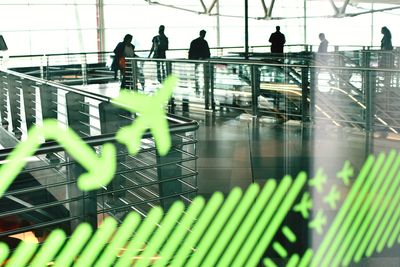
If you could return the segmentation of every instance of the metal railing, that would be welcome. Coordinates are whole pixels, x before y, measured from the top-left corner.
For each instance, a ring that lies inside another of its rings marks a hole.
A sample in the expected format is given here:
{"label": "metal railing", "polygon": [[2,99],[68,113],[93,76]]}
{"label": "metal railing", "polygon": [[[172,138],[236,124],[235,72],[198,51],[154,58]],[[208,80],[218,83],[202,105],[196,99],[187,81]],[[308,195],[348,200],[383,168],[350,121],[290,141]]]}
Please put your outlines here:
{"label": "metal railing", "polygon": [[174,103],[182,103],[182,111],[188,111],[189,107],[209,110],[238,109],[255,116],[264,115],[272,115],[278,120],[285,121],[291,119],[307,121],[325,120],[337,126],[348,126],[371,130],[376,129],[388,130],[394,133],[398,132],[400,128],[400,114],[395,103],[400,100],[399,76],[400,71],[395,69],[359,67],[343,60],[338,60],[338,54],[330,54],[317,55],[313,53],[302,55],[301,60],[302,64],[291,64],[292,58],[289,53],[280,58],[244,61],[239,59],[214,59],[203,61],[179,60],[162,60],[134,58],[128,60],[126,78],[129,89],[151,91],[156,90],[158,86],[167,75],[174,74],[180,78],[180,83],[174,94]]}
{"label": "metal railing", "polygon": [[153,138],[149,132],[143,135],[141,148],[136,156],[131,156],[125,147],[116,142],[115,134],[122,126],[131,124],[135,120],[135,116],[113,104],[109,97],[89,93],[63,85],[3,69],[0,73],[0,111],[3,127],[0,127],[0,144],[5,148],[0,151],[0,160],[5,160],[19,140],[27,138],[26,130],[36,124],[40,125],[44,119],[53,118],[76,131],[81,138],[98,153],[102,144],[109,142],[116,143],[117,150],[117,171],[111,183],[102,189],[94,192],[83,192],[77,189],[76,181],[83,170],[81,166],[65,152],[64,148],[55,142],[45,142],[27,162],[25,167],[0,201],[0,222],[16,221],[21,222],[10,229],[3,229],[0,233],[0,237],[9,239],[11,235],[32,231],[39,239],[55,228],[62,228],[69,234],[81,221],[87,221],[95,227],[106,216],[112,216],[121,221],[128,212],[134,210],[145,216],[151,207],[158,205],[167,210],[174,201],[179,199],[186,203],[190,202],[197,193],[196,146],[196,138],[197,122],[168,114],[168,119],[172,141],[172,148],[166,156],[160,157],[156,152]]}

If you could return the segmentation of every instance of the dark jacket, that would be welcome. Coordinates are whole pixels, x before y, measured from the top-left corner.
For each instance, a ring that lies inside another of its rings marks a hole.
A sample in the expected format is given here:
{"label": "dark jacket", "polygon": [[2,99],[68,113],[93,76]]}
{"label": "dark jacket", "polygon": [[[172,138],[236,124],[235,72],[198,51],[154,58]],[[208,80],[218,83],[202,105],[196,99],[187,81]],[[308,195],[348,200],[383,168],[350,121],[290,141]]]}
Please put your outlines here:
{"label": "dark jacket", "polygon": [[169,48],[169,44],[168,37],[164,34],[160,34],[158,35],[153,37],[152,42],[152,46],[149,57],[153,51],[154,52],[153,57],[153,58],[157,58],[162,59],[166,58],[166,50],[170,49]]}
{"label": "dark jacket", "polygon": [[273,33],[272,33],[269,39],[269,41],[271,44],[271,52],[274,53],[283,53],[283,48],[286,41],[285,39],[285,35],[278,31],[277,31]]}
{"label": "dark jacket", "polygon": [[197,60],[202,59],[206,59],[210,58],[210,50],[208,44],[208,42],[203,38],[199,37],[199,38],[193,40],[190,45],[189,54],[189,59]]}
{"label": "dark jacket", "polygon": [[[123,57],[125,57],[124,52],[125,48],[125,44],[124,42],[120,42],[113,51],[115,55],[112,63],[111,68],[113,70],[118,70],[119,68],[119,60]],[[132,46],[134,52],[135,49],[135,47],[133,44],[129,44]],[[136,53],[135,55],[134,53],[134,57],[137,57]]]}

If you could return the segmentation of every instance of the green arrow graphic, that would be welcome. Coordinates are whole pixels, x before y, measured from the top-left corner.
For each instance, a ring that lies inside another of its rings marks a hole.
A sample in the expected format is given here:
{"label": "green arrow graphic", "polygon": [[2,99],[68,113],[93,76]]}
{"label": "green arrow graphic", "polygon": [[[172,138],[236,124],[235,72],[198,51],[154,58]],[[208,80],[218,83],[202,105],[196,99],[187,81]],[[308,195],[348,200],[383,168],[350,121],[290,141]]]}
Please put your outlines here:
{"label": "green arrow graphic", "polygon": [[85,168],[88,172],[81,175],[78,180],[78,185],[81,190],[91,190],[99,188],[108,184],[113,178],[116,168],[116,150],[113,144],[106,144],[102,146],[102,156],[98,157],[94,151],[71,129],[61,127],[56,120],[49,119],[43,121],[43,126],[39,127],[35,126],[30,129],[28,133],[28,139],[18,144],[6,159],[6,163],[0,169],[0,176],[2,179],[0,185],[0,198],[25,166],[27,159],[32,156],[42,143],[43,139],[49,140],[50,139],[54,140],[64,147],[67,152],[81,165]]}

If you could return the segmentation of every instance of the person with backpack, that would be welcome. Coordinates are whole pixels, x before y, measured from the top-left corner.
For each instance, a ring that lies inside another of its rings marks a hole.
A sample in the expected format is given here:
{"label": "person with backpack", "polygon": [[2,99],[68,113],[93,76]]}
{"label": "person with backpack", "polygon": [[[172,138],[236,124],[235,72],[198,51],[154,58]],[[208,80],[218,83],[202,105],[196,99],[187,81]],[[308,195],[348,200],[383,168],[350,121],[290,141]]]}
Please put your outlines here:
{"label": "person with backpack", "polygon": [[126,58],[129,57],[138,57],[135,53],[135,46],[131,43],[133,38],[134,37],[130,34],[126,34],[123,41],[119,43],[118,44],[114,50],[114,58],[112,63],[111,68],[114,72],[114,79],[118,79],[117,78],[118,69],[121,73],[122,77],[121,84],[121,88],[125,88],[126,86],[126,77],[125,73],[126,69]]}
{"label": "person with backpack", "polygon": [[[165,59],[166,57],[166,50],[168,50],[169,43],[168,38],[164,33],[165,29],[165,25],[160,25],[159,28],[158,35],[154,36],[152,40],[152,46],[148,57],[150,58],[153,53],[153,58],[158,59]],[[157,63],[157,78],[160,83],[165,79],[165,62],[161,62],[159,60]]]}

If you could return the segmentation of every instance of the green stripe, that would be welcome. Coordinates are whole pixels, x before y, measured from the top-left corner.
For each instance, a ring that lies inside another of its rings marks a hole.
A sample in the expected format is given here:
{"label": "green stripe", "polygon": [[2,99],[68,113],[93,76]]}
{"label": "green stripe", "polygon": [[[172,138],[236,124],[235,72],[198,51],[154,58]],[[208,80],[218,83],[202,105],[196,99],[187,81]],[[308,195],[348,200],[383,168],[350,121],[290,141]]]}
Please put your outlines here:
{"label": "green stripe", "polygon": [[287,267],[296,267],[300,259],[298,254],[294,254],[294,256],[293,254],[286,266]]}
{"label": "green stripe", "polygon": [[199,266],[200,262],[203,260],[209,249],[219,234],[222,228],[226,223],[233,210],[234,210],[242,196],[242,190],[236,186],[230,193],[224,204],[211,224],[206,231],[196,249],[196,251],[189,261],[187,266]]}
{"label": "green stripe", "polygon": [[388,243],[388,240],[397,222],[400,217],[400,188],[397,192],[396,196],[392,203],[391,202],[390,208],[396,211],[392,218],[388,227],[386,228],[381,240],[378,245],[378,251],[382,251],[385,245],[387,244],[390,249],[393,246],[394,240],[391,246],[389,241]]}
{"label": "green stripe", "polygon": [[286,195],[282,203],[274,217],[271,223],[266,229],[259,242],[252,253],[249,260],[246,264],[248,266],[256,266],[260,260],[260,259],[278,230],[291,208],[299,194],[306,182],[307,178],[306,174],[304,172],[300,172],[293,184],[290,190]]}
{"label": "green stripe", "polygon": [[6,267],[23,267],[27,266],[28,261],[29,261],[35,252],[38,246],[39,245],[35,243],[31,243],[22,241],[18,246],[16,250],[13,254],[10,260],[7,264]]}
{"label": "green stripe", "polygon": [[124,267],[131,266],[134,256],[138,255],[139,251],[145,244],[147,240],[157,226],[163,215],[163,211],[159,206],[152,208],[147,217],[142,223],[136,234],[132,240],[130,241],[128,246],[122,256],[118,260],[115,266],[118,267]]}
{"label": "green stripe", "polygon": [[323,259],[323,257],[333,239],[336,240],[336,232],[341,230],[341,225],[343,220],[346,219],[346,215],[349,210],[352,209],[353,202],[356,197],[357,199],[359,194],[360,188],[363,184],[366,177],[371,167],[374,162],[374,156],[370,155],[367,160],[362,169],[351,190],[342,207],[339,211],[320,246],[319,247],[311,263],[311,267],[318,267],[320,266],[319,262]]}
{"label": "green stripe", "polygon": [[398,234],[400,233],[400,221],[398,221],[398,219],[400,216],[400,205],[397,206],[395,217],[391,220],[396,222],[396,227],[393,232],[388,242],[388,247],[391,248],[394,244]]}
{"label": "green stripe", "polygon": [[155,262],[154,267],[163,267],[170,261],[173,254],[178,247],[181,243],[183,239],[190,230],[189,228],[196,219],[198,215],[202,210],[205,204],[204,198],[200,197],[196,197],[191,204],[188,209],[186,213],[183,217],[180,223],[175,229],[171,236],[163,247],[160,253],[160,258]]}
{"label": "green stripe", "polygon": [[42,246],[39,252],[37,253],[30,266],[33,267],[38,267],[47,266],[48,263],[53,260],[54,257],[57,253],[64,243],[66,239],[66,235],[63,230],[57,229],[52,231],[50,235],[47,238],[45,242]]}
{"label": "green stripe", "polygon": [[276,187],[276,183],[274,179],[269,179],[265,185],[263,189],[257,198],[254,205],[253,205],[239,229],[226,249],[222,257],[217,266],[220,267],[230,267],[231,262],[237,254],[239,249],[243,243],[248,234],[252,229],[259,215],[265,208],[266,204],[270,198]]}
{"label": "green stripe", "polygon": [[0,263],[2,263],[6,260],[8,256],[10,251],[9,252],[9,247],[4,243],[0,243]]}
{"label": "green stripe", "polygon": [[[292,183],[292,180],[290,176],[285,176],[281,182],[278,188],[272,198],[269,202],[267,207],[265,207],[263,212],[257,222],[253,227],[253,229],[248,237],[246,241],[242,246],[232,265],[230,266],[234,267],[243,266],[247,259],[250,254],[254,252],[254,247],[257,243],[258,246],[258,241],[261,235],[267,226],[269,222],[274,216],[277,209],[280,203],[285,196],[288,190]],[[260,258],[257,259],[260,260]]]}
{"label": "green stripe", "polygon": [[[377,217],[376,212],[383,209],[381,203],[383,198],[387,195],[387,191],[393,182],[394,175],[400,158],[398,158],[393,166],[393,162],[397,154],[393,149],[387,158],[384,165],[380,171],[378,177],[373,185],[371,190],[367,194],[367,198],[362,201],[361,209],[357,214],[356,219],[351,222],[351,227],[344,240],[340,245],[339,250],[335,255],[332,265],[337,267],[343,258],[343,263],[347,261],[349,263],[356,249],[364,236],[365,233],[370,226],[373,219]],[[387,175],[390,167],[390,172],[388,176]],[[347,251],[346,258],[344,256]]]}
{"label": "green stripe", "polygon": [[[361,244],[357,250],[354,257],[354,261],[359,262],[364,254],[366,249],[370,244],[375,243],[374,248],[384,230],[393,211],[394,207],[391,207],[398,202],[391,199],[395,193],[400,181],[400,177],[398,174],[394,181],[390,186],[389,192],[387,194],[383,195],[384,199],[382,204],[378,206],[378,213],[373,219],[372,223],[370,223],[365,227],[369,227],[368,232],[362,240]],[[400,157],[398,157],[395,163],[395,167],[392,168],[391,173],[387,176],[391,178],[394,173],[398,169],[400,161]],[[346,257],[344,263],[350,264],[353,252]],[[379,196],[375,203],[381,203]],[[391,212],[387,210],[388,205],[390,205],[388,210],[392,210]],[[382,223],[381,220],[382,216],[383,218]]]}
{"label": "green stripe", "polygon": [[267,258],[263,260],[264,265],[267,267],[278,267],[271,259]]}
{"label": "green stripe", "polygon": [[110,238],[115,231],[117,226],[117,223],[115,219],[111,217],[106,217],[101,225],[93,236],[90,241],[82,252],[77,261],[74,265],[74,267],[81,267],[92,266],[99,254],[103,249],[105,244]]}
{"label": "green stripe", "polygon": [[313,255],[313,250],[311,249],[307,249],[307,250],[303,256],[298,266],[296,267],[308,267]]}
{"label": "green stripe", "polygon": [[[396,209],[395,209],[400,203],[400,195],[398,190],[398,194],[397,194],[394,199],[388,198],[388,201],[392,202],[391,203],[388,211],[385,205],[385,207],[384,211],[386,211],[385,216],[381,224],[382,231],[379,231],[379,236],[376,232],[377,237],[378,237],[376,241],[371,243],[370,246],[367,251],[367,256],[372,254],[378,244],[377,251],[381,253],[391,232],[393,228],[394,227],[389,225],[392,221],[396,222],[398,218],[394,216],[391,220],[392,213],[393,214]],[[400,174],[398,174],[397,179],[400,180]],[[398,186],[392,186],[395,188]]]}
{"label": "green stripe", "polygon": [[[376,190],[373,184],[380,169],[385,160],[385,154],[381,153],[378,158],[376,163],[370,173],[363,187],[362,186],[358,196],[352,206],[350,210],[338,232],[322,262],[321,266],[328,266],[332,262],[334,255],[336,259],[339,258],[339,262],[342,258],[336,257],[336,251],[339,249],[343,242],[343,238],[350,235],[350,238],[353,238],[355,233],[348,231],[350,227],[356,223],[360,223],[359,221],[354,223],[355,217],[358,214],[363,214],[363,207],[365,196],[367,200],[366,205],[369,209],[370,203],[367,196],[369,190],[375,191]],[[356,225],[357,228],[359,225]]]}
{"label": "green stripe", "polygon": [[111,266],[124,246],[125,245],[141,222],[141,218],[139,214],[135,212],[130,212],[126,217],[113,238],[111,242],[106,248],[97,261],[95,267],[107,267]]}
{"label": "green stripe", "polygon": [[206,267],[209,266],[214,266],[220,257],[221,254],[231,238],[235,233],[240,223],[242,222],[243,218],[248,211],[257,195],[259,191],[259,184],[251,184],[247,190],[243,198],[240,202],[238,207],[235,209],[234,213],[227,223],[219,237],[210,251],[202,265]]}
{"label": "green stripe", "polygon": [[145,251],[141,255],[141,259],[134,266],[141,267],[145,267],[149,265],[151,258],[149,257],[155,256],[158,250],[163,244],[165,240],[176,225],[178,220],[181,216],[185,208],[184,204],[180,201],[176,201],[169,210],[167,214],[164,218],[160,226],[147,245]]}
{"label": "green stripe", "polygon": [[70,266],[75,258],[89,239],[92,233],[92,229],[89,224],[85,223],[81,223],[75,230],[73,234],[61,252],[57,257],[55,261],[54,267],[66,267]]}
{"label": "green stripe", "polygon": [[284,226],[282,230],[282,232],[287,239],[292,243],[295,243],[297,239],[296,236],[289,227],[285,226]]}
{"label": "green stripe", "polygon": [[219,192],[215,192],[209,201],[199,219],[195,225],[192,232],[187,235],[184,242],[178,251],[177,254],[171,264],[171,266],[177,267],[183,265],[187,259],[188,256],[191,252],[207,228],[210,222],[214,217],[215,214],[223,201],[223,195]]}
{"label": "green stripe", "polygon": [[286,258],[288,256],[288,252],[287,251],[280,243],[276,242],[275,241],[272,245],[272,247],[281,258]]}

